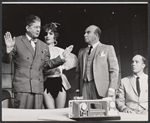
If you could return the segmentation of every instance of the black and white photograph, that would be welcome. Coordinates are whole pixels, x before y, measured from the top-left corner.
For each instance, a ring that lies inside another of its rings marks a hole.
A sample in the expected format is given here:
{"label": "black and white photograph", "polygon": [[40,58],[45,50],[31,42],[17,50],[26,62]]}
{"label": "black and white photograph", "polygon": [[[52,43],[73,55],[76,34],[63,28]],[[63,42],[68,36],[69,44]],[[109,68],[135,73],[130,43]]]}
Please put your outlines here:
{"label": "black and white photograph", "polygon": [[2,49],[1,53],[2,59],[1,65],[2,69],[1,80],[1,120],[4,121],[148,121],[148,47],[148,28],[149,22],[148,18],[149,10],[148,2],[2,2],[2,24],[1,45]]}

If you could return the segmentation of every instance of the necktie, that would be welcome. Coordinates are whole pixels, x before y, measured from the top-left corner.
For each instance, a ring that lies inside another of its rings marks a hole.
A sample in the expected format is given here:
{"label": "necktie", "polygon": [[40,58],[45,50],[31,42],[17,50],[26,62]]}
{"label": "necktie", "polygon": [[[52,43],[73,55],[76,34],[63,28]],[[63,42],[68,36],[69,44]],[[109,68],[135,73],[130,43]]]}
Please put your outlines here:
{"label": "necktie", "polygon": [[139,79],[141,78],[137,77],[136,80],[136,86],[138,94],[139,96],[140,94],[140,83]]}
{"label": "necktie", "polygon": [[89,55],[90,55],[92,48],[93,48],[91,44],[88,54]]}
{"label": "necktie", "polygon": [[35,50],[36,43],[36,39],[31,39],[30,41],[33,48]]}

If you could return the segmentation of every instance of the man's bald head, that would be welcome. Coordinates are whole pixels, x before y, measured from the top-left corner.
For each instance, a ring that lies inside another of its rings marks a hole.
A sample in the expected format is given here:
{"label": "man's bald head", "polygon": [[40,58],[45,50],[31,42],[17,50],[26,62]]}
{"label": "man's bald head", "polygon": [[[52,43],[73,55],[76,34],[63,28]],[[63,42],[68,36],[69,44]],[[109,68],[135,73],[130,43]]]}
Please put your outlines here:
{"label": "man's bald head", "polygon": [[133,59],[136,58],[141,59],[143,62],[143,64],[146,64],[146,59],[141,55],[138,54],[134,56]]}
{"label": "man's bald head", "polygon": [[97,41],[98,43],[100,38],[101,32],[100,28],[95,25],[90,25],[90,26],[86,28],[84,38],[85,38],[85,42],[89,44],[95,44]]}
{"label": "man's bald head", "polygon": [[92,25],[88,27],[91,28],[94,30],[94,34],[99,38],[97,39],[100,39],[101,33],[101,29],[99,27],[95,25]]}
{"label": "man's bald head", "polygon": [[139,55],[135,55],[132,60],[132,64],[131,65],[133,73],[137,74],[143,72],[144,67],[145,69],[146,64],[146,60],[143,56]]}

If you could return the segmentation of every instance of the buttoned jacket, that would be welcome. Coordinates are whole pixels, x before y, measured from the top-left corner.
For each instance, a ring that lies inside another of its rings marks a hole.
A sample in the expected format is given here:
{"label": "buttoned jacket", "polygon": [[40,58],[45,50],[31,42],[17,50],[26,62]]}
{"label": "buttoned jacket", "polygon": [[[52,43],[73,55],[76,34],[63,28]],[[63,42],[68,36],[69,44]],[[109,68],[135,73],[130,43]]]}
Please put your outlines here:
{"label": "buttoned jacket", "polygon": [[50,60],[50,56],[48,47],[45,43],[38,39],[37,40],[35,52],[29,41],[25,35],[23,35],[15,38],[15,44],[14,48],[11,53],[7,54],[6,52],[3,57],[3,62],[5,63],[9,63],[13,58],[14,62],[14,76],[12,82],[12,83],[13,92],[24,92],[39,93],[43,93],[43,83],[44,79],[43,74],[43,69],[48,69],[56,67],[64,63],[64,62],[59,56],[55,59],[54,60]]}
{"label": "buttoned jacket", "polygon": [[[110,88],[117,89],[118,85],[118,79],[119,69],[118,62],[115,51],[113,46],[109,45],[105,45],[105,44],[100,43],[95,47],[96,49],[93,60],[93,67],[91,67],[93,72],[89,72],[92,73],[93,73],[94,80],[98,94],[101,96],[106,97],[107,95],[108,88]],[[83,81],[83,79],[85,72],[86,60],[86,56],[89,48],[87,47],[80,50],[78,56],[78,63],[76,71],[76,80],[78,84],[78,87],[80,91],[80,96],[82,92]]]}

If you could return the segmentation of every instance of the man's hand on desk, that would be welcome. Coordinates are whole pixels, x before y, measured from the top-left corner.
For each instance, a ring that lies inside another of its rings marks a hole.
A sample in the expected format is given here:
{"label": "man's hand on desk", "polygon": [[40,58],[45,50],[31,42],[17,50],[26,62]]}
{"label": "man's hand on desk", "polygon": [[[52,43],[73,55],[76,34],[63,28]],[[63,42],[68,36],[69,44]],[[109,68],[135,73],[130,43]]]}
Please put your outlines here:
{"label": "man's hand on desk", "polygon": [[137,114],[137,113],[131,110],[131,109],[127,107],[126,106],[123,110],[124,113],[128,113]]}
{"label": "man's hand on desk", "polygon": [[115,100],[115,90],[113,90],[109,88],[107,93],[107,97],[111,97],[114,102]]}
{"label": "man's hand on desk", "polygon": [[148,110],[143,110],[136,113],[140,114],[147,115],[148,115]]}

